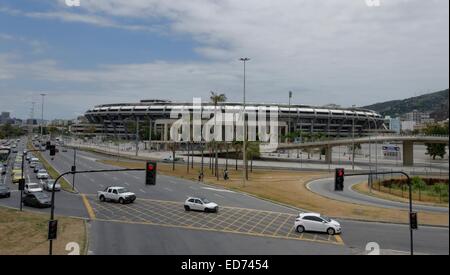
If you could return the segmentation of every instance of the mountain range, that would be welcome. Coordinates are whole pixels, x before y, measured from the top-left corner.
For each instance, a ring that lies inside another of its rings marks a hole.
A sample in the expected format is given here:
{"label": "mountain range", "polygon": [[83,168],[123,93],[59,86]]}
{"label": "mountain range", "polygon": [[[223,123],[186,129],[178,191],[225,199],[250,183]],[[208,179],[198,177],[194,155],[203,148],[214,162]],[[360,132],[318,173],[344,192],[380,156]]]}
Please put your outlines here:
{"label": "mountain range", "polygon": [[401,100],[395,100],[378,103],[371,105],[362,107],[364,108],[376,111],[382,115],[385,116],[397,117],[416,110],[420,112],[430,112],[432,117],[438,120],[446,120],[449,116],[449,89],[436,92],[422,95],[419,96]]}

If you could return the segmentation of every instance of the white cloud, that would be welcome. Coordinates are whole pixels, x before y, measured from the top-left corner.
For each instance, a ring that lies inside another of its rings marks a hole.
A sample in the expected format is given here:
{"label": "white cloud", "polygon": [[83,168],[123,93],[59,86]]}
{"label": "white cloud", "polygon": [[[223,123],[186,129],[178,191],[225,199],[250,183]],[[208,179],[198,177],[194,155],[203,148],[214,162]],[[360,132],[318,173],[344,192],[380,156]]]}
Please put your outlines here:
{"label": "white cloud", "polygon": [[[210,89],[227,93],[232,100],[241,100],[242,66],[236,59],[243,56],[252,57],[247,70],[249,99],[255,101],[287,101],[287,91],[293,90],[295,103],[317,104],[336,103],[344,105],[362,105],[389,99],[407,97],[419,92],[448,88],[449,61],[449,2],[445,0],[399,0],[381,1],[382,5],[377,8],[369,8],[363,0],[344,1],[326,0],[213,0],[179,0],[82,0],[81,7],[68,9],[61,5],[56,11],[25,13],[24,15],[36,18],[54,19],[70,22],[80,22],[104,27],[121,28],[139,31],[164,28],[172,35],[189,35],[200,44],[194,50],[208,61],[193,61],[184,63],[159,61],[139,64],[103,65],[87,70],[70,70],[70,64],[59,65],[57,61],[47,60],[31,63],[3,59],[3,63],[8,69],[0,67],[0,78],[28,77],[57,83],[69,93],[74,90],[68,87],[79,85],[83,87],[73,99],[84,106],[119,98],[130,101],[146,98],[157,98],[188,99],[193,96],[206,95]],[[95,100],[87,102],[82,97],[88,94],[95,95]],[[8,10],[11,15],[20,11]]]}

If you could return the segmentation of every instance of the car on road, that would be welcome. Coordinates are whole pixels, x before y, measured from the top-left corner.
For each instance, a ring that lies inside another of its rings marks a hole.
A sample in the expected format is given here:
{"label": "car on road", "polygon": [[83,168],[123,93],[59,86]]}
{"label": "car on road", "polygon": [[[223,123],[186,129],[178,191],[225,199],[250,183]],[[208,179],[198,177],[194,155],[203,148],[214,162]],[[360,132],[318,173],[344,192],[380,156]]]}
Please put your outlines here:
{"label": "car on road", "polygon": [[45,168],[43,166],[41,163],[37,163],[33,169],[33,172],[36,173],[40,170]]}
{"label": "car on road", "polygon": [[51,207],[51,200],[49,196],[43,192],[36,192],[34,193],[30,193],[25,195],[22,201],[26,206],[38,207],[39,208]]}
{"label": "car on road", "polygon": [[[48,179],[45,181],[41,181],[41,183],[43,187],[44,190],[48,191],[52,191],[53,185],[55,184],[55,180],[53,179]],[[61,189],[61,185],[58,183],[56,183],[55,187],[55,191],[60,191]]]}
{"label": "car on road", "polygon": [[30,163],[30,168],[35,168],[36,166],[37,164],[38,166],[39,162],[33,161]]}
{"label": "car on road", "polygon": [[67,152],[67,148],[66,147],[62,147],[61,151],[62,149],[62,152]]}
{"label": "car on road", "polygon": [[294,225],[295,229],[298,233],[302,233],[306,231],[317,232],[324,232],[330,235],[333,235],[341,233],[341,227],[340,223],[330,218],[317,213],[300,213],[296,219]]}
{"label": "car on road", "polygon": [[108,187],[103,191],[98,191],[98,196],[99,200],[103,202],[106,201],[113,201],[118,202],[122,204],[127,203],[132,203],[136,199],[136,195],[125,188],[124,187],[112,186],[113,187]]}
{"label": "car on road", "polygon": [[37,173],[36,177],[38,178],[36,179],[48,179],[49,177],[49,176],[46,170],[44,169],[40,169]]}
{"label": "car on road", "polygon": [[24,192],[28,194],[29,193],[42,192],[43,190],[38,183],[26,183],[25,185]]}
{"label": "car on road", "polygon": [[184,205],[185,210],[188,211],[192,210],[208,212],[218,212],[219,206],[215,203],[208,200],[204,198],[189,197],[185,202]]}
{"label": "car on road", "polygon": [[39,159],[33,156],[33,158],[32,156],[29,160],[29,163],[35,162],[39,162]]}
{"label": "car on road", "polygon": [[0,185],[0,198],[9,198],[11,194],[10,191],[10,189],[5,185]]}
{"label": "car on road", "polygon": [[179,157],[175,157],[173,160],[172,156],[170,156],[168,157],[163,159],[163,162],[166,163],[172,163],[173,161],[176,162],[185,162],[183,158]]}

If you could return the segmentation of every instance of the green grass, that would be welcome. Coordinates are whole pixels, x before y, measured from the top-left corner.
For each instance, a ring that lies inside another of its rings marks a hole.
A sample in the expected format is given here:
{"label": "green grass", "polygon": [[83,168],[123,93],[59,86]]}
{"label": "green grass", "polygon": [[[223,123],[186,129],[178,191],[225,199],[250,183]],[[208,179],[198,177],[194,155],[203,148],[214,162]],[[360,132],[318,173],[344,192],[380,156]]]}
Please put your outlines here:
{"label": "green grass", "polygon": [[[51,178],[56,179],[60,174],[53,168],[51,164],[47,162],[47,160],[43,157],[41,152],[34,152],[34,154],[40,161],[44,167],[47,171]],[[73,192],[72,187],[72,185],[62,177],[58,181],[58,183],[60,183],[62,189],[66,191]],[[28,144],[28,148],[34,150],[32,149],[36,149],[30,144]]]}

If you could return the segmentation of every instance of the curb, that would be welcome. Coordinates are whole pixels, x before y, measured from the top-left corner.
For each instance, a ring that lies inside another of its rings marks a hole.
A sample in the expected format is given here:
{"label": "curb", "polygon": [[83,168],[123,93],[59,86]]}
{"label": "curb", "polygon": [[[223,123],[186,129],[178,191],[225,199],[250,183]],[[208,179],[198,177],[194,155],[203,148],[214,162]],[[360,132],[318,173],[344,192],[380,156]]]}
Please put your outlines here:
{"label": "curb", "polygon": [[[373,193],[371,194],[364,193],[360,191],[355,189],[356,185],[364,184],[367,182],[361,182],[356,184],[355,184],[352,186],[351,187],[352,190],[362,195],[363,195],[375,198],[387,200],[392,202],[407,203],[408,203],[407,199],[405,197],[406,201],[388,199],[388,198],[379,197]],[[449,208],[449,205],[441,205],[429,204],[425,204],[422,202],[415,200],[413,200],[413,203],[416,205],[428,207],[432,207]],[[376,191],[378,190],[374,189],[372,189]]]}
{"label": "curb", "polygon": [[[362,219],[349,218],[341,217],[331,217],[333,218],[337,218],[349,221],[361,222],[376,223],[384,224],[405,225],[409,225],[408,223],[394,222],[385,221],[381,221]],[[319,180],[321,179],[315,179],[305,183],[305,187],[306,189],[314,194],[326,199],[333,200],[337,202],[344,203],[352,204],[357,206],[361,206],[363,204],[352,203],[354,202],[347,202],[341,201],[327,197],[312,191],[308,185],[314,181]],[[449,228],[449,225],[445,226],[446,225],[439,225],[423,224],[419,223],[420,226],[432,227],[437,228]],[[406,210],[398,209],[394,209],[392,210],[403,211],[408,211]],[[372,206],[371,207],[379,208],[381,207]],[[328,179],[326,178],[320,178],[323,179]]]}

